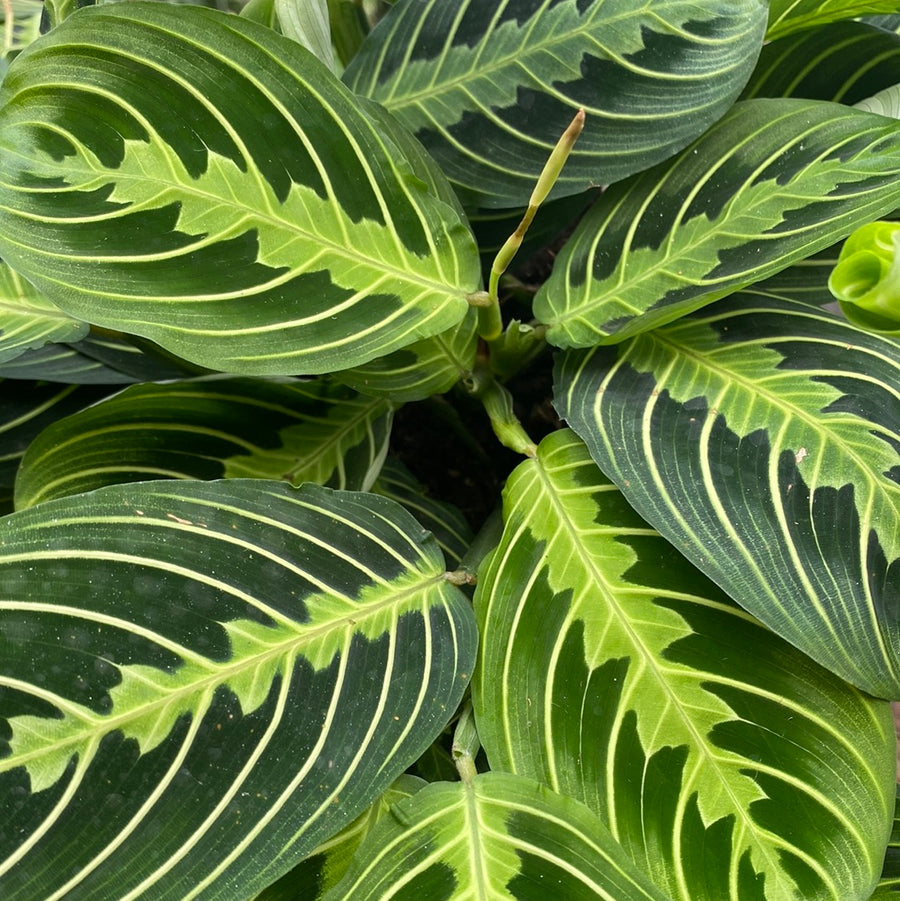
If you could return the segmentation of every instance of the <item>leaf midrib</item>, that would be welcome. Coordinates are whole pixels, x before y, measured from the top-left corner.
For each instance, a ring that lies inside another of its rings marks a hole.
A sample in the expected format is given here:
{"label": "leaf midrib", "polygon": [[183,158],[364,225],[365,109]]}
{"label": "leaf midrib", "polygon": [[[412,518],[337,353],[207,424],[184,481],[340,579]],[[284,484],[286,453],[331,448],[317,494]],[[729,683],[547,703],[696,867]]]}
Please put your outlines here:
{"label": "leaf midrib", "polygon": [[[87,168],[88,179],[80,185],[71,184],[74,167],[64,168],[46,160],[28,162],[39,162],[45,172],[55,168],[69,181],[71,191],[78,193],[91,190],[90,182],[103,182],[102,186],[128,181],[142,185],[159,185],[163,189],[152,199],[157,199],[161,194],[182,192],[191,195],[206,205],[207,211],[224,206],[236,212],[224,233],[181,232],[193,238],[206,234],[198,243],[206,245],[217,243],[231,233],[244,234],[249,228],[236,232],[235,227],[260,222],[277,231],[292,234],[309,243],[317,244],[336,256],[349,261],[355,266],[363,265],[383,273],[387,272],[400,281],[466,300],[466,294],[462,289],[423,277],[417,272],[399,268],[382,259],[351,252],[351,246],[337,243],[314,232],[302,229],[296,223],[278,216],[268,201],[265,210],[239,203],[236,199],[222,196],[200,189],[192,180],[167,182],[158,176],[146,176]],[[196,246],[192,245],[162,254],[107,257],[100,255],[75,257],[70,253],[41,250],[42,256],[59,258],[122,263],[132,259],[174,259]],[[98,218],[108,220],[125,214],[160,209],[149,200],[127,202],[129,207]],[[394,236],[406,255],[419,260],[427,260],[429,256],[420,256],[409,249],[391,227],[365,217],[370,222]],[[441,219],[441,233],[449,238],[449,229],[457,223]],[[255,189],[263,192],[270,187],[261,176]],[[428,212],[417,203],[411,203],[421,214]],[[306,187],[292,181],[292,190]],[[47,221],[55,221],[53,217],[35,217]],[[453,256],[459,260],[457,248],[453,247]],[[330,198],[322,202],[337,203]],[[214,151],[207,150],[211,158]],[[217,157],[229,162],[226,157]]]}
{"label": "leaf midrib", "polygon": [[[709,220],[710,228],[700,231],[697,240],[683,245],[677,252],[670,254],[663,249],[664,245],[671,244],[679,226],[705,215],[701,212],[687,220],[681,219],[684,205],[680,208],[678,220],[672,224],[667,241],[665,237],[656,248],[638,247],[638,251],[649,251],[660,257],[656,262],[636,270],[632,266],[632,275],[611,284],[613,273],[599,282],[594,279],[592,271],[588,272],[580,303],[572,303],[571,283],[568,276],[569,262],[566,263],[566,270],[561,277],[564,281],[564,298],[567,308],[563,311],[556,311],[551,322],[547,323],[551,328],[562,327],[569,321],[580,320],[602,308],[612,298],[621,300],[624,295],[629,297],[640,292],[641,287],[663,275],[668,275],[667,271],[681,259],[694,259],[696,249],[705,250],[709,245],[727,249],[745,246],[749,241],[770,240],[767,235],[743,235],[739,241],[725,245],[720,244],[721,235],[735,219],[749,217],[758,205],[771,203],[774,197],[791,196],[796,200],[796,195],[787,190],[791,184],[780,185],[776,179],[770,178],[764,183],[770,189],[758,192],[761,196],[734,214],[730,213],[734,201],[747,188],[748,182],[743,183],[716,220]],[[710,303],[728,294],[733,293],[781,271],[790,263],[783,264],[770,262],[759,269],[728,274],[714,281],[707,278],[720,262],[716,262],[699,280],[692,280],[689,286],[695,292],[689,298],[668,304],[657,302],[652,311],[676,308],[680,309],[691,303]],[[622,248],[620,262],[626,261],[629,254],[635,252],[630,243],[638,224],[644,221],[647,208],[665,184],[665,180],[656,185],[653,194],[642,200],[638,219],[628,228],[628,244]],[[843,171],[846,164],[838,160],[826,165],[817,164],[816,179],[821,179]],[[596,233],[589,242],[591,251],[588,261],[591,271],[598,242]],[[632,311],[628,323],[651,311],[629,304]],[[609,217],[601,226],[600,236],[606,231],[617,210],[613,208]],[[809,132],[805,132],[801,135],[791,134],[791,146],[806,139]],[[603,293],[591,300],[591,289],[594,284],[603,287]],[[670,293],[684,287],[673,283],[664,291],[662,301]],[[854,155],[853,162],[858,162],[859,157],[869,149],[871,143]],[[822,247],[809,251],[805,246],[799,250],[807,256],[818,252]],[[632,195],[631,191],[619,201],[617,207],[625,205]],[[789,212],[809,208],[809,204],[787,208]],[[852,180],[854,184],[868,177],[861,174]],[[773,159],[774,155],[770,154],[756,170]],[[785,120],[795,118],[795,114],[791,112],[781,117]],[[805,232],[819,223],[818,220],[804,227]],[[764,274],[766,269],[776,265],[775,271]],[[595,331],[601,331],[602,327],[587,324]],[[659,292],[651,289],[649,296],[657,297]],[[823,125],[816,122],[815,131],[819,131]],[[885,188],[876,189],[867,194],[876,194]],[[802,176],[804,170],[797,170],[795,177]],[[773,128],[775,123],[767,123],[765,129]],[[787,239],[796,239],[798,235],[791,233]],[[823,247],[827,247],[830,239],[825,239]],[[603,330],[601,334],[615,334]],[[746,275],[746,280],[740,280],[742,275]],[[772,240],[779,240],[777,233]],[[852,138],[847,138],[843,143],[849,142]],[[748,143],[755,133],[747,138]],[[622,267],[617,266],[623,276]],[[729,231],[728,237],[735,237]]]}
{"label": "leaf midrib", "polygon": [[[668,699],[670,709],[676,709],[686,731],[694,740],[692,751],[699,751],[701,757],[717,776],[719,784],[731,800],[733,807],[743,824],[744,835],[753,837],[752,844],[776,871],[779,867],[777,859],[757,837],[760,827],[753,821],[744,805],[735,795],[730,782],[724,776],[717,756],[712,753],[710,746],[688,717],[679,698],[663,675],[655,656],[637,635],[630,620],[622,609],[608,581],[596,567],[589,553],[579,553],[578,557],[596,584],[603,586],[609,609],[614,611],[617,620],[645,662],[647,671],[652,672],[654,680]],[[580,540],[581,533],[560,502],[544,462],[538,459],[535,466],[544,491],[549,498],[559,521],[566,529],[573,547],[583,549]],[[656,531],[648,526],[644,533],[656,535]],[[611,828],[615,829],[616,821],[614,815],[610,819]],[[553,788],[559,792],[559,785]]]}
{"label": "leaf midrib", "polygon": [[[404,606],[402,602],[414,595],[424,593],[428,588],[445,581],[445,573],[440,573],[405,589],[392,593],[389,599],[367,605],[364,614],[353,613],[308,629],[302,635],[296,634],[283,640],[269,650],[237,662],[229,661],[218,664],[196,654],[192,655],[191,662],[210,671],[210,675],[169,691],[163,696],[119,714],[102,715],[86,708],[80,719],[86,726],[71,737],[27,754],[0,759],[0,772],[28,765],[29,761],[39,759],[46,753],[58,754],[68,746],[75,746],[75,750],[83,745],[87,737],[97,734],[104,735],[120,730],[130,722],[144,718],[156,708],[162,712],[174,702],[195,696],[206,697],[222,686],[227,687],[230,679],[247,671],[263,667],[280,657],[301,656],[298,649],[321,635],[342,628],[352,633],[359,630],[360,623],[380,615],[387,607]],[[193,705],[182,703],[179,715],[198,712]],[[296,624],[285,619],[275,628],[285,628]],[[178,670],[171,674],[160,668],[160,673],[176,679]],[[400,611],[399,617],[417,608]],[[239,623],[247,620],[232,620],[225,623]],[[442,599],[440,606],[446,606],[446,601]],[[245,716],[253,711],[243,711]]]}
{"label": "leaf midrib", "polygon": [[[865,477],[863,481],[874,492],[880,493],[888,507],[896,510],[900,519],[900,487],[891,481],[888,485],[871,473],[871,468],[864,463],[859,453],[840,439],[827,425],[829,421],[827,412],[818,417],[748,378],[715,363],[711,357],[669,338],[663,330],[656,330],[644,336],[671,350],[676,358],[686,358],[694,364],[697,371],[713,372],[726,388],[736,384],[740,392],[752,396],[762,396],[773,408],[785,410],[785,421],[791,416],[817,434],[821,434],[822,445],[838,447]],[[655,369],[645,369],[635,366],[626,353],[618,363],[627,362],[638,371],[654,376],[657,390],[667,388],[675,401],[688,392],[683,391],[673,392],[671,386],[659,380]],[[778,350],[770,345],[780,343],[780,339],[771,337],[742,343],[741,347],[753,342],[777,354]],[[741,315],[772,313],[772,308],[742,308]],[[728,422],[728,417],[717,408],[709,408],[708,414],[722,415]],[[804,337],[792,334],[783,339],[795,341]],[[804,377],[807,370],[791,370],[792,372]],[[895,488],[896,499],[892,500],[889,484]],[[869,423],[860,417],[856,417],[862,427]],[[834,376],[845,375],[838,370],[833,370]],[[839,486],[820,481],[818,485]],[[698,325],[706,325],[705,320],[699,320]],[[771,419],[764,424],[771,429]],[[698,395],[707,398],[711,392]],[[747,432],[739,435],[746,438]]]}
{"label": "leaf midrib", "polygon": [[[399,102],[394,101],[397,92],[393,89],[387,97],[380,97],[376,89],[371,95],[391,111],[401,110],[407,106],[425,106],[431,97],[439,99],[449,91],[478,81],[491,80],[495,73],[509,68],[522,69],[533,74],[522,62],[523,57],[566,45],[583,37],[607,56],[611,56],[598,39],[589,33],[588,29],[599,13],[596,6],[587,18],[582,17],[583,27],[566,33],[557,39],[547,38],[537,42],[531,42],[526,39],[542,21],[539,13],[518,29],[524,33],[519,47],[485,65],[481,61],[481,53],[487,39],[495,33],[496,29],[482,39],[477,46],[477,52],[473,54],[479,66],[477,73],[473,76],[474,69],[469,68],[462,74],[438,83],[433,77],[428,88],[402,95]],[[659,16],[647,16],[643,9],[604,19],[604,25],[613,25],[633,19],[643,22],[659,20]],[[385,82],[376,82],[376,85],[393,82],[395,88],[399,81],[393,71]],[[413,60],[426,65],[442,57],[436,57],[429,60]],[[515,22],[504,22],[499,28],[506,26],[515,27]],[[520,51],[527,42],[526,53]],[[454,50],[443,45],[441,49]],[[570,5],[574,5],[574,0],[569,0]],[[466,47],[470,52],[475,48]]]}

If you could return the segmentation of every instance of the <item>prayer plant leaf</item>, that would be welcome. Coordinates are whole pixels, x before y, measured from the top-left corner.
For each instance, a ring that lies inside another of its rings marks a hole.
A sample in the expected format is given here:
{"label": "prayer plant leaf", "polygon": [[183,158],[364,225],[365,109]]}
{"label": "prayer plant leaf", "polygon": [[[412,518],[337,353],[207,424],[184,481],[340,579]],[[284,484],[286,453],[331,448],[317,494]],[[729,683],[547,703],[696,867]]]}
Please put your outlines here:
{"label": "prayer plant leaf", "polygon": [[541,780],[560,793],[580,800],[601,817],[635,863],[673,901],[865,901],[877,882],[893,810],[895,745],[890,704],[868,697],[818,665],[743,611],[639,517],[592,461],[583,442],[567,429],[545,438],[536,456],[513,471],[504,493],[504,533],[499,545],[481,568],[475,600],[481,635],[479,659],[472,688],[478,731],[492,767]]}
{"label": "prayer plant leaf", "polygon": [[22,457],[37,435],[60,418],[76,412],[110,394],[113,389],[108,387],[63,385],[42,381],[0,379],[0,516],[13,511],[14,482]]}
{"label": "prayer plant leaf", "polygon": [[757,295],[741,295],[621,345],[565,354],[556,371],[556,409],[585,441],[598,465],[619,487],[636,510],[744,608],[830,670],[877,697],[900,698],[900,632],[897,619],[900,582],[900,345],[894,340],[869,334],[819,307]]}
{"label": "prayer plant leaf", "polygon": [[0,263],[0,364],[15,359],[29,349],[41,347],[49,343],[78,341],[88,333],[89,328],[87,324],[69,316],[49,301],[40,292],[4,263]]}
{"label": "prayer plant leaf", "polygon": [[608,190],[583,218],[535,299],[534,316],[549,326],[547,340],[560,347],[587,347],[619,340],[660,325],[773,274],[840,240],[854,229],[900,206],[900,123],[828,102],[769,98],[737,102],[722,119],[679,156]]}
{"label": "prayer plant leaf", "polygon": [[456,568],[474,540],[474,535],[465,517],[459,509],[451,504],[429,497],[425,488],[401,461],[388,457],[372,488],[373,492],[392,499],[399,503],[433,534],[441,548],[450,570]]}
{"label": "prayer plant leaf", "polygon": [[878,887],[872,897],[872,901],[888,901],[892,898],[896,900],[897,896],[900,892],[900,786],[898,786],[896,800],[894,804],[894,824],[884,857],[884,866],[881,872],[881,877],[878,881]]}
{"label": "prayer plant leaf", "polygon": [[366,809],[427,748],[453,715],[472,673],[477,635],[470,603],[447,579],[437,544],[396,503],[373,495],[253,480],[154,482],[113,486],[10,515],[0,522],[0,882],[4,901],[118,901],[125,898],[170,901],[247,899],[270,884]]}
{"label": "prayer plant leaf", "polygon": [[852,105],[900,81],[900,36],[865,23],[844,21],[793,34],[764,46],[755,69],[742,95],[742,99],[757,97],[793,97],[833,101]]}
{"label": "prayer plant leaf", "polygon": [[418,898],[430,901],[506,901],[530,901],[540,898],[574,901],[665,901],[662,896],[627,858],[597,818],[582,804],[554,793],[533,780],[502,773],[487,773],[476,776],[471,783],[434,783],[397,804],[367,838],[345,877],[322,901],[386,901]]}
{"label": "prayer plant leaf", "polygon": [[882,874],[875,892],[872,896],[871,901],[888,901],[892,899],[896,900],[897,896],[900,892],[900,786],[898,786],[893,821],[893,826],[886,852]]}
{"label": "prayer plant leaf", "polygon": [[80,10],[16,58],[0,90],[0,252],[68,313],[104,326],[149,338],[195,364],[242,374],[320,373],[351,367],[451,328],[467,314],[467,295],[480,285],[479,260],[468,226],[416,176],[397,147],[325,66],[294,42],[243,18],[197,7],[125,2]]}
{"label": "prayer plant leaf", "polygon": [[897,11],[896,0],[769,0],[769,21],[766,34],[767,40],[771,41],[797,31],[815,28],[829,23],[879,13],[893,13]]}
{"label": "prayer plant leaf", "polygon": [[148,341],[145,350],[117,336],[91,333],[79,342],[48,345],[25,352],[8,363],[0,364],[0,378],[43,380],[68,384],[122,385],[144,380],[164,380],[180,378],[204,371],[171,356],[159,353],[160,349]]}
{"label": "prayer plant leaf", "polygon": [[343,387],[321,381],[277,382],[241,378],[136,385],[103,402],[52,424],[33,441],[22,462],[16,484],[16,507],[20,509],[52,499],[89,491],[106,485],[154,479],[204,479],[245,477],[283,480],[296,486],[306,481],[341,489],[369,490],[386,456],[394,407],[386,400],[362,397]]}
{"label": "prayer plant leaf", "polygon": [[475,364],[478,345],[477,324],[477,312],[473,306],[457,325],[439,335],[416,342],[363,365],[335,373],[334,378],[362,393],[389,398],[398,403],[418,401],[446,392],[463,379],[470,376]]}
{"label": "prayer plant leaf", "polygon": [[563,0],[553,3],[524,0],[400,0],[376,28],[346,70],[343,78],[356,92],[379,101],[419,138],[454,184],[468,207],[512,207],[526,204],[540,172],[557,141],[579,107],[587,111],[587,125],[550,195],[559,197],[618,180],[663,159],[686,144],[725,112],[748,78],[761,45],[767,7],[757,0],[715,0],[701,4],[684,0],[662,0],[651,7],[638,0]]}

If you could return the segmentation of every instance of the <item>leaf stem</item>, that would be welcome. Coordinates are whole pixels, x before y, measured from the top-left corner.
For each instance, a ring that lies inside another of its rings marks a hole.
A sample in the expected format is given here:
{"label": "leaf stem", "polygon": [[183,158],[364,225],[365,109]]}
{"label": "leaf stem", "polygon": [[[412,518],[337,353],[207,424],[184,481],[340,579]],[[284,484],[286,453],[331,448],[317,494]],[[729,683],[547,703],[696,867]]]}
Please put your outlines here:
{"label": "leaf stem", "polygon": [[471,700],[467,700],[462,709],[454,734],[451,752],[453,760],[462,781],[470,785],[477,775],[475,759],[481,747],[474,719],[474,713]]}

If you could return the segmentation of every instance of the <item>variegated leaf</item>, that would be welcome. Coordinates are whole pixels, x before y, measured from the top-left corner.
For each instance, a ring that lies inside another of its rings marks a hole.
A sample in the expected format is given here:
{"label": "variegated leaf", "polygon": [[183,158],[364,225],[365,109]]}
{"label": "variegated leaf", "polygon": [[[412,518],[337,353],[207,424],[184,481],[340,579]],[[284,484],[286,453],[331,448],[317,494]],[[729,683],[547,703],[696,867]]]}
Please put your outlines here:
{"label": "variegated leaf", "polygon": [[549,326],[547,340],[559,347],[586,347],[616,341],[658,326],[771,275],[838,241],[860,226],[900,206],[900,123],[831,103],[790,99],[759,99],[737,103],[708,132],[676,158],[612,188],[590,209],[557,259],[553,274],[535,298],[534,315]]}
{"label": "variegated leaf", "polygon": [[556,372],[556,408],[585,441],[599,466],[642,515],[748,611],[831,670],[877,697],[900,698],[900,637],[895,610],[900,586],[900,346],[897,341],[868,334],[820,308],[758,295],[739,296],[621,345],[564,355]]}
{"label": "variegated leaf", "polygon": [[438,547],[400,507],[385,498],[306,485],[298,491],[280,483],[231,480],[211,483],[161,482],[114,486],[7,516],[0,525],[0,892],[5,901],[179,901],[248,898],[271,883],[367,808],[443,729],[461,699],[474,663],[476,632],[470,604],[446,579]]}
{"label": "variegated leaf", "polygon": [[861,22],[840,22],[793,34],[764,46],[754,71],[742,94],[742,100],[757,97],[793,97],[833,101],[852,105],[900,81],[900,36]]}
{"label": "variegated leaf", "polygon": [[87,324],[65,314],[6,264],[0,262],[0,364],[15,359],[28,350],[50,343],[77,341],[87,335],[89,328]]}
{"label": "variegated leaf", "polygon": [[433,533],[443,552],[449,568],[455,568],[471,545],[474,535],[467,521],[459,509],[448,503],[437,500],[428,496],[425,488],[399,460],[388,457],[372,488],[373,492],[397,501],[420,522],[422,526]]}
{"label": "variegated leaf", "polygon": [[13,510],[13,486],[22,457],[36,436],[56,420],[76,412],[108,395],[113,389],[107,387],[62,385],[39,381],[0,379],[0,516]]}
{"label": "variegated leaf", "polygon": [[895,901],[900,893],[900,787],[898,787],[893,822],[893,827],[886,851],[882,874],[875,892],[872,896],[871,901]]}
{"label": "variegated leaf", "polygon": [[737,606],[638,516],[591,460],[585,445],[569,430],[545,438],[536,457],[515,469],[504,492],[504,532],[500,544],[481,569],[475,598],[482,638],[473,691],[478,730],[492,767],[542,780],[562,794],[582,800],[603,819],[636,864],[674,901],[864,901],[875,886],[890,826],[895,772],[893,725],[889,703],[871,699],[810,660]]}
{"label": "variegated leaf", "polygon": [[478,345],[476,308],[470,308],[464,319],[454,327],[436,336],[419,341],[360,366],[334,373],[336,379],[362,393],[378,397],[386,397],[398,403],[418,401],[447,392],[462,380],[470,376],[475,364]]}
{"label": "variegated leaf", "polygon": [[43,11],[43,3],[38,0],[8,0],[0,8],[0,20],[3,26],[3,49],[0,55],[0,79],[4,75],[10,61],[32,42],[38,38],[40,33],[40,24]]}
{"label": "variegated leaf", "polygon": [[16,59],[0,91],[0,252],[66,311],[95,323],[146,337],[206,368],[261,374],[315,373],[349,368],[448,329],[465,317],[468,296],[480,283],[478,257],[468,227],[414,175],[404,157],[335,77],[299,45],[257,24],[212,10],[156,3],[118,3],[78,11]]}
{"label": "variegated leaf", "polygon": [[56,422],[37,437],[24,456],[16,482],[16,507],[20,509],[51,499],[89,491],[105,485],[162,478],[203,479],[246,477],[284,480],[296,486],[306,481],[341,489],[368,490],[377,476],[387,451],[394,406],[387,400],[361,397],[348,389],[321,381],[277,382],[248,379],[139,384],[108,400]]}
{"label": "variegated leaf", "polygon": [[577,801],[557,795],[532,780],[500,773],[484,773],[468,783],[435,783],[399,803],[365,841],[347,875],[322,901],[384,901],[417,898],[438,901],[528,901],[540,898],[580,901],[665,901],[638,869],[631,864],[599,820]]}
{"label": "variegated leaf", "polygon": [[765,6],[757,0],[697,3],[684,0],[662,0],[651,7],[637,0],[500,0],[400,0],[364,44],[343,77],[356,92],[377,100],[409,127],[441,165],[469,207],[511,207],[526,204],[536,180],[556,142],[580,106],[587,110],[587,125],[554,188],[553,197],[580,192],[592,186],[616,181],[671,155],[723,114],[745,83],[759,50],[766,19]]}
{"label": "variegated leaf", "polygon": [[257,896],[253,901],[317,901],[343,877],[350,865],[354,855],[365,838],[384,817],[390,814],[393,805],[415,794],[427,784],[423,779],[405,774],[400,776],[372,806],[341,831],[318,847],[300,864]]}

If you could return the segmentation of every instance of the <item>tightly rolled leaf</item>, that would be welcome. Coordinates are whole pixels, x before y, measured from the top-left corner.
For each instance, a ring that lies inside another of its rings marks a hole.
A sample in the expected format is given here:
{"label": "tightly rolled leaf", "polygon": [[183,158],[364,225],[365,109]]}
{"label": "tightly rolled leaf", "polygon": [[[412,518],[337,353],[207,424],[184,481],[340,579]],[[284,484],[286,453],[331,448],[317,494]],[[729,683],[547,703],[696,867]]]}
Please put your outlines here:
{"label": "tightly rolled leaf", "polygon": [[852,322],[874,331],[900,334],[900,222],[875,222],[858,229],[846,241],[828,283],[832,294],[837,298],[844,313]]}

